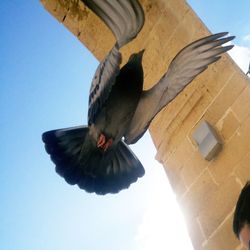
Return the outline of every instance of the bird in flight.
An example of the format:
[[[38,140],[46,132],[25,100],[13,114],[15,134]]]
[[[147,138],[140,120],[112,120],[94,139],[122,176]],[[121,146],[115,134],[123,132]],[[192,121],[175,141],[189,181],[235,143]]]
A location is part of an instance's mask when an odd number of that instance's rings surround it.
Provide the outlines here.
[[[227,32],[218,33],[198,40],[186,46],[174,57],[165,73],[161,78],[151,89],[143,90],[143,73],[142,60],[144,49],[131,55],[128,61],[124,66],[120,67],[122,57],[119,49],[137,37],[144,24],[144,12],[138,0],[81,0],[85,5],[92,11],[109,27],[116,39],[114,46],[100,63],[94,75],[89,95],[88,125],[54,130],[46,132],[42,135],[42,139],[45,144],[45,149],[50,156],[56,167],[56,172],[70,184],[78,186],[88,192],[98,194],[117,193],[121,190],[127,188],[139,178],[143,176],[145,171],[139,160],[128,145],[135,143],[141,138],[158,112],[170,102],[200,73],[207,69],[208,65],[219,60],[221,54],[231,49],[234,45],[220,46],[235,38],[231,36],[227,36]]]

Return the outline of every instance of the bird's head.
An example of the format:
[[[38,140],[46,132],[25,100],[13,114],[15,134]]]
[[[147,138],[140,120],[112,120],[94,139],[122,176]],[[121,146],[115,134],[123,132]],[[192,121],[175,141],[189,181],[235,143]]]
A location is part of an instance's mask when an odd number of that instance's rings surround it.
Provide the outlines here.
[[[129,59],[129,63],[130,62],[132,61],[141,63],[142,61],[142,59],[145,49],[142,50],[137,53],[132,54]]]

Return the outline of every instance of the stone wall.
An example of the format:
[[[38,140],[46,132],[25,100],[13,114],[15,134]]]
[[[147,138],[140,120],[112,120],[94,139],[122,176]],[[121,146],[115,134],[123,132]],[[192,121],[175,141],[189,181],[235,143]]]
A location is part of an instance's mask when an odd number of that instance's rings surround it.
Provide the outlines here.
[[[250,80],[245,76],[228,55],[224,55],[221,59],[198,77],[173,101],[157,116],[150,128],[150,132],[158,152],[156,158],[164,167],[186,219],[190,235],[195,249],[214,250],[242,249],[231,230],[233,213],[236,201],[240,191],[250,174]],[[145,79],[145,88],[151,87],[162,75],[166,70],[167,66],[179,50],[192,41],[209,34],[208,30],[184,0],[140,0],[145,12],[146,20],[145,24],[137,39],[122,49],[124,63],[130,54],[143,48],[146,49],[143,60]],[[111,33],[100,20],[80,3],[79,10],[65,7],[65,0],[40,0],[45,8],[74,34],[99,60],[103,58],[114,43],[114,38]],[[202,120],[206,120],[216,129],[223,141],[223,150],[213,161],[207,161],[202,158],[192,138],[192,133]]]

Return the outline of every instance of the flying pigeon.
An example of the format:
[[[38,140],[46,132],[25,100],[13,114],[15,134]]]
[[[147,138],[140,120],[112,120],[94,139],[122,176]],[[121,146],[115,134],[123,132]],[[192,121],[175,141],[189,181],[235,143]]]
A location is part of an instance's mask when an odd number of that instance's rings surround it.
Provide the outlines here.
[[[145,171],[139,160],[128,145],[135,143],[141,138],[158,112],[170,102],[200,73],[207,69],[208,65],[219,60],[221,54],[231,49],[234,45],[220,46],[234,38],[233,36],[226,37],[228,33],[226,32],[211,35],[191,43],[180,51],[171,62],[166,72],[156,84],[150,90],[143,90],[143,74],[142,59],[144,50],[132,54],[126,64],[120,68],[121,60],[120,48],[136,38],[144,23],[144,12],[138,0],[82,0],[86,6],[96,14],[111,29],[117,41],[104,60],[99,64],[90,87],[88,117],[88,125],[54,130],[46,132],[41,136],[47,152],[56,166],[56,172],[70,184],[76,184],[87,192],[99,194],[116,193],[127,188],[139,178],[143,176]]]

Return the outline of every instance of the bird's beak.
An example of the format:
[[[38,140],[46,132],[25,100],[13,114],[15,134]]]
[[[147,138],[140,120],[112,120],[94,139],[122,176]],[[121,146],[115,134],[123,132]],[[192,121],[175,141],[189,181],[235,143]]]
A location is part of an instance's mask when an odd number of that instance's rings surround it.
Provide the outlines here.
[[[137,53],[132,54],[129,59],[130,62],[135,61],[133,62],[141,63],[142,61],[143,54],[145,50],[144,48],[143,50],[142,50]]]
[[[142,59],[142,57],[145,51],[145,49],[142,50],[137,53],[139,54],[137,54],[140,59]]]

